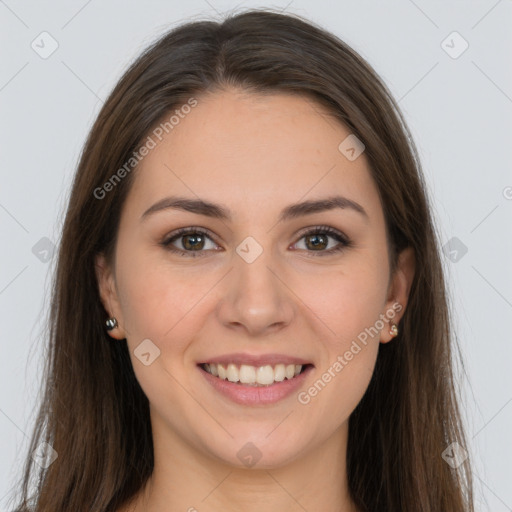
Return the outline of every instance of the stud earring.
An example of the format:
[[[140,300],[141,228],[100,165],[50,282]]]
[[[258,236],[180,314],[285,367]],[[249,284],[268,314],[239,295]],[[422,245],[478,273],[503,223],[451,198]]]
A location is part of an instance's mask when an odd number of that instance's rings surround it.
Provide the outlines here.
[[[398,328],[396,324],[392,324],[392,325],[389,332],[392,336],[392,337],[396,337],[398,334]]]
[[[117,319],[113,317],[106,320],[106,327],[108,331],[112,330],[119,325],[118,324]]]

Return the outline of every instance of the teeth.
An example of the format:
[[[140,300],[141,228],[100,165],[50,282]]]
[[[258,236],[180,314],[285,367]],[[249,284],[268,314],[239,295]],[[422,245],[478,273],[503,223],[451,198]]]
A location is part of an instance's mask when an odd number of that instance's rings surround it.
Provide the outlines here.
[[[285,365],[283,364],[279,364],[274,367],[274,380],[278,382],[280,382],[284,380],[286,375]]]
[[[274,383],[274,370],[271,365],[267,365],[258,368],[256,372],[256,381],[258,384],[267,385]]]
[[[238,382],[239,380],[239,372],[237,367],[233,364],[229,364],[226,371],[227,379],[231,382]]]
[[[239,373],[239,380],[244,383],[251,384],[257,383],[256,382],[256,371],[255,367],[246,365],[241,365]]]
[[[264,386],[273,384],[275,382],[281,382],[287,379],[291,379],[299,374],[303,368],[302,365],[295,365],[291,364],[287,365],[282,364],[278,364],[274,366],[266,365],[258,367],[242,364],[240,367],[232,363],[226,365],[210,363],[202,365],[204,369],[211,374],[218,377],[223,380],[227,380],[234,383],[238,382],[255,386],[260,385]]]

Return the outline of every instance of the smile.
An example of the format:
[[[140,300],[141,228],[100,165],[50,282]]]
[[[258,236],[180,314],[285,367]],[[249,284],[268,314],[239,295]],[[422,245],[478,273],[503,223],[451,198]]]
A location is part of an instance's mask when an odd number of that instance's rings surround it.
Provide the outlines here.
[[[292,363],[287,360],[288,364],[280,363],[277,357],[272,361],[260,361],[254,360],[254,365],[244,364],[247,358],[237,357],[238,361],[232,363],[228,362],[232,358],[219,362],[200,363],[197,367],[207,383],[217,396],[225,398],[232,402],[246,406],[267,406],[275,404],[299,391],[314,368],[314,365],[301,361],[305,364],[297,364],[296,360]]]
[[[302,373],[308,365],[294,364],[282,364],[258,366],[243,364],[239,365],[232,363],[226,364],[207,363],[200,365],[204,370],[215,377],[232,382],[255,387],[264,386],[269,386],[286,379],[290,380]]]

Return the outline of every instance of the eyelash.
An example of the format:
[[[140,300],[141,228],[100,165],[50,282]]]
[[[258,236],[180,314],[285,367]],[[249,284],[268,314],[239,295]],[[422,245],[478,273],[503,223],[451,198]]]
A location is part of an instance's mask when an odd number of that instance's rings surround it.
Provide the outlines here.
[[[316,234],[323,234],[333,238],[340,243],[336,246],[328,250],[320,251],[305,251],[313,257],[331,255],[339,252],[353,245],[350,239],[340,232],[328,226],[321,225],[309,229],[301,235],[298,241],[309,235]],[[194,234],[200,234],[206,236],[216,243],[208,231],[202,228],[196,227],[180,228],[170,237],[165,238],[160,244],[166,249],[174,253],[188,257],[201,257],[205,255],[206,250],[192,251],[183,251],[172,246],[171,243],[185,235]]]

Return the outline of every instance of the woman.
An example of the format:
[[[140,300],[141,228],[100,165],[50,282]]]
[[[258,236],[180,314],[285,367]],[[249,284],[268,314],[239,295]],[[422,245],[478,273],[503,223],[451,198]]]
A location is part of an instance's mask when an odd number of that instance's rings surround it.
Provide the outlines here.
[[[341,40],[297,17],[263,11],[249,11],[218,22],[195,22],[178,27],[156,42],[126,72],[106,102],[87,140],[72,188],[60,249],[50,320],[50,341],[44,397],[25,470],[20,511],[151,511],[275,510],[473,512],[471,473],[453,379],[449,315],[437,240],[416,150],[395,101],[370,66]],[[28,486],[33,475],[39,477],[34,493]]]

